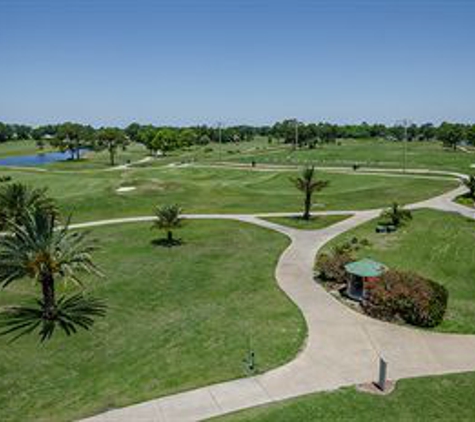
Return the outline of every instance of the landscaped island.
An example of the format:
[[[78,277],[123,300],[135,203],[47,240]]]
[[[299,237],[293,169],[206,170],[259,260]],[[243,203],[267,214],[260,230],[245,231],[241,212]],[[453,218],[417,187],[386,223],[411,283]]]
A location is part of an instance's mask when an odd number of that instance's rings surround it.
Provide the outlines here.
[[[422,210],[414,213],[413,221],[394,233],[382,234],[375,231],[377,223],[372,221],[333,240],[324,248],[327,252],[354,239],[359,239],[359,247],[354,252],[355,257],[370,257],[383,263],[394,270],[414,272],[444,285],[449,293],[448,307],[447,312],[441,324],[434,328],[439,331],[475,334],[474,316],[475,312],[475,293],[473,279],[473,262],[475,262],[475,236],[473,230],[475,226],[475,221],[457,215],[429,210]]]

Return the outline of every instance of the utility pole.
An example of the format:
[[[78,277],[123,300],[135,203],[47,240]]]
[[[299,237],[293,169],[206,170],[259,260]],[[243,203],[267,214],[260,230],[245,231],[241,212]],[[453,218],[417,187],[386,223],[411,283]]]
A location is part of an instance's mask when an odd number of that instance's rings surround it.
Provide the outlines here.
[[[404,119],[397,123],[398,124],[403,127],[403,173],[406,173],[407,167],[407,152],[408,132],[408,127],[412,124],[410,120],[408,119]]]
[[[218,122],[218,140],[219,146],[218,153],[219,161],[221,161],[222,157],[222,123],[220,122]]]
[[[295,119],[295,131],[294,146],[294,150],[296,150],[298,145],[298,139],[299,135],[298,128],[299,124],[298,119]]]

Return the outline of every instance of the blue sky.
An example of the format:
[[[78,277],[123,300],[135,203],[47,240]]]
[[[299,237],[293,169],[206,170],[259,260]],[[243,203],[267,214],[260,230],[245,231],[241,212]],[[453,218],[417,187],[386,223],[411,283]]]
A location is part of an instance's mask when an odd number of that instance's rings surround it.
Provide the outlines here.
[[[306,121],[357,122],[366,121],[391,123],[406,116],[417,122],[449,120],[475,122],[475,0],[267,0],[56,0],[0,0],[0,121],[21,122],[32,124],[70,120],[99,125],[124,125],[134,121],[157,124],[236,123],[264,124],[288,117],[296,117]]]

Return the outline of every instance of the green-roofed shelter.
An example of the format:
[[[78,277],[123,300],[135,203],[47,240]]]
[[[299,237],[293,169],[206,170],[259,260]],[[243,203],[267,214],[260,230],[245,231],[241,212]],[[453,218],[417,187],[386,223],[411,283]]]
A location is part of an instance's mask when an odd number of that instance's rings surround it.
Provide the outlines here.
[[[385,265],[376,261],[369,259],[362,259],[345,265],[345,270],[349,275],[349,279],[347,287],[347,295],[352,299],[360,301],[365,297],[366,292],[375,282],[379,281],[379,277],[388,269]]]

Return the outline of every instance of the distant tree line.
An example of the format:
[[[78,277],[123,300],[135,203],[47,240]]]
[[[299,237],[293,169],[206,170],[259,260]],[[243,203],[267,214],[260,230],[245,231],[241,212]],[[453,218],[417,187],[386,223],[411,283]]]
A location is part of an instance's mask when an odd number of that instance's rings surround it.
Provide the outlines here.
[[[318,144],[331,143],[339,139],[363,139],[380,138],[398,141],[406,139],[410,141],[442,141],[446,147],[456,148],[458,144],[465,142],[475,146],[475,125],[462,124],[445,122],[438,126],[428,123],[420,125],[412,124],[405,127],[401,125],[388,126],[381,124],[370,124],[364,123],[356,125],[341,125],[326,123],[314,123],[304,124],[292,119],[276,123],[270,129],[271,136],[284,139],[287,143],[298,143],[299,147],[305,146],[311,148]]]
[[[108,150],[113,164],[116,151],[120,147],[125,148],[129,142],[142,143],[153,155],[160,151],[163,155],[176,149],[196,145],[203,145],[213,142],[227,143],[249,141],[258,135],[267,137],[270,143],[277,140],[293,144],[297,147],[313,148],[320,144],[335,142],[339,139],[372,139],[379,138],[400,141],[404,139],[411,141],[441,141],[446,146],[454,149],[463,142],[475,146],[475,125],[444,122],[437,126],[430,123],[419,125],[414,124],[404,127],[400,125],[389,126],[381,124],[371,124],[365,123],[350,125],[342,125],[327,123],[302,123],[292,119],[287,119],[270,126],[258,126],[242,125],[220,128],[203,125],[199,126],[181,127],[144,125],[133,123],[124,128],[112,127],[95,128],[91,126],[71,122],[33,127],[26,125],[0,123],[0,142],[35,139],[40,150],[47,143],[62,151],[69,151],[72,159],[78,159],[82,148],[91,148]]]

